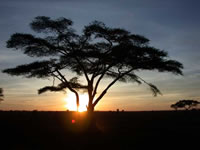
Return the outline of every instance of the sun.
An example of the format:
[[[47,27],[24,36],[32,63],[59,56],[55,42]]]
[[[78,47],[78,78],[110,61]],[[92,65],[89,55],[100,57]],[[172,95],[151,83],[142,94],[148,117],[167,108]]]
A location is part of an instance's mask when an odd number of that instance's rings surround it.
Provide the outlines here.
[[[75,111],[77,110],[76,99],[75,94],[71,92],[70,92],[68,94],[67,92],[67,96],[64,98],[64,100],[66,103],[65,108],[71,111]],[[86,107],[88,104],[88,95],[85,93],[81,94],[79,94],[80,102],[78,111],[81,112],[86,111],[87,109],[87,107]]]

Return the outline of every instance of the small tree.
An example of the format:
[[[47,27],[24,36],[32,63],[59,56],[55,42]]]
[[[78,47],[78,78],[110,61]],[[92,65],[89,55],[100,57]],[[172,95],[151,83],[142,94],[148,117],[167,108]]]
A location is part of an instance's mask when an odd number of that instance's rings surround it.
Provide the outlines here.
[[[177,110],[179,108],[185,108],[185,110],[189,110],[196,107],[199,103],[200,104],[200,102],[199,102],[196,100],[181,100],[177,102],[176,103],[171,105],[171,107]]]
[[[27,55],[31,57],[41,58],[45,58],[45,60],[38,61],[28,64],[21,65],[11,69],[4,70],[3,72],[11,75],[22,76],[29,78],[35,77],[38,78],[47,78],[52,77],[60,81],[60,84],[51,86],[46,86],[38,90],[39,94],[49,91],[61,91],[67,88],[76,95],[77,109],[79,105],[79,95],[78,90],[83,89],[87,91],[89,98],[89,102],[87,108],[89,112],[93,112],[95,107],[102,98],[113,85],[118,81],[124,82],[131,81],[139,83],[139,84],[144,83],[148,85],[152,91],[154,95],[161,94],[158,88],[154,85],[147,82],[137,75],[136,76],[136,71],[147,70],[156,70],[160,72],[171,72],[177,75],[181,75],[182,73],[181,69],[183,68],[182,64],[174,60],[169,60],[167,52],[155,48],[148,45],[149,41],[148,39],[140,35],[133,34],[123,29],[117,28],[109,28],[104,23],[96,21],[93,22],[87,26],[85,26],[81,35],[77,34],[71,27],[73,23],[71,20],[64,18],[59,18],[55,20],[48,17],[40,16],[35,18],[30,25],[33,31],[41,35],[37,37],[30,34],[14,33],[7,43],[7,48],[13,48],[17,50],[22,50]],[[102,80],[109,77],[113,80],[97,95],[98,88]],[[68,72],[63,72],[63,70],[67,70],[76,73],[76,75],[70,79],[70,77],[63,75]],[[78,79],[82,76],[86,79],[86,84],[82,85]]]
[[[3,97],[4,97],[3,93],[3,89],[1,87],[0,89],[0,101],[3,101]]]

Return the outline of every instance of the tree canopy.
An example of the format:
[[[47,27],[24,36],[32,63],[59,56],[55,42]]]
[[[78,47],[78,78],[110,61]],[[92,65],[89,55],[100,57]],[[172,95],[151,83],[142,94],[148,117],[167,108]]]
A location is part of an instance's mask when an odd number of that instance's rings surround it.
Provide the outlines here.
[[[50,17],[42,16],[38,16],[29,24],[32,30],[37,33],[36,35],[20,33],[13,34],[7,42],[7,48],[13,48],[16,50],[20,50],[25,54],[31,57],[40,58],[42,59],[29,64],[25,64],[9,69],[5,69],[3,72],[11,75],[22,76],[29,78],[47,78],[52,77],[61,82],[58,85],[48,86],[39,89],[38,93],[40,94],[49,91],[60,91],[68,89],[76,95],[77,107],[79,104],[79,97],[78,90],[83,89],[88,92],[89,100],[88,106],[88,111],[93,111],[97,104],[107,92],[109,88],[118,81],[125,82],[135,82],[139,84],[144,83],[149,86],[155,96],[161,93],[157,87],[141,78],[136,73],[143,70],[156,70],[159,72],[170,72],[176,75],[182,75],[182,71],[183,65],[178,61],[169,59],[168,52],[149,46],[149,39],[143,36],[131,33],[124,29],[107,27],[103,22],[95,21],[84,27],[81,34],[79,34],[72,28],[73,22],[69,19],[64,18],[52,19]],[[104,90],[97,93],[99,85],[104,78],[112,78],[111,82],[106,86]],[[65,70],[76,73],[76,75],[70,78]],[[87,84],[80,83],[79,79],[81,76],[85,78]]]
[[[183,108],[187,110],[189,110],[196,107],[199,103],[200,104],[200,102],[199,102],[196,100],[181,100],[177,102],[176,103],[171,105],[171,108],[174,108],[176,110],[179,108]]]

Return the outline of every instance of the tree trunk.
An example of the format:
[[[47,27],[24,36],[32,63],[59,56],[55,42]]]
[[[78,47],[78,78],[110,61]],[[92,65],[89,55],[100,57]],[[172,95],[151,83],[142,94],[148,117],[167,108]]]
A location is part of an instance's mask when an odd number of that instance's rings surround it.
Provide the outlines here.
[[[87,116],[88,130],[90,132],[96,132],[97,131],[96,120],[94,113],[94,107],[95,106],[92,105],[88,106],[87,111]]]
[[[91,105],[89,105],[87,109],[87,111],[89,114],[93,114],[94,110],[94,107]]]
[[[88,105],[87,111],[88,121],[92,123],[94,123],[94,108],[91,104],[89,107]]]
[[[79,110],[79,96],[77,92],[75,92],[76,99],[77,109],[77,113]]]

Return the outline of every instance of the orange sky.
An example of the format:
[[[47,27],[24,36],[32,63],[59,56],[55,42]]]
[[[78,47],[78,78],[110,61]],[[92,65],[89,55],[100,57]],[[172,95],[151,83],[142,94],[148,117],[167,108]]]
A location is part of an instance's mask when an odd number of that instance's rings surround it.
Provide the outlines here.
[[[184,93],[184,89],[180,88],[184,83],[184,77],[171,75],[167,73],[166,74],[160,73],[152,73],[154,74],[149,80],[156,84],[160,89],[164,95],[158,95],[157,97],[153,97],[151,92],[148,86],[144,85],[139,85],[135,83],[118,83],[113,86],[103,98],[100,102],[95,109],[98,110],[115,110],[117,109],[130,111],[151,110],[169,110],[171,104],[183,98],[188,97],[188,93]],[[48,110],[61,111],[69,109],[73,111],[76,106],[68,108],[66,106],[69,101],[75,105],[75,96],[67,99],[67,95],[72,95],[74,94],[67,91],[67,93],[61,92],[53,93],[49,92],[44,94],[38,95],[36,90],[46,85],[51,85],[53,81],[49,80],[28,79],[20,77],[7,77],[7,75],[3,74],[9,81],[4,88],[5,100],[0,105],[0,110]],[[164,84],[160,81],[162,77],[165,82],[165,76],[170,76],[172,83]],[[106,79],[100,87],[100,91],[105,87],[110,80]],[[176,82],[176,86],[169,86],[170,84],[172,85],[175,80],[180,82]],[[193,99],[199,99],[198,95],[194,95]],[[159,83],[156,79],[157,74],[160,78]],[[146,72],[140,73],[143,77]],[[79,100],[84,102],[85,100]]]

